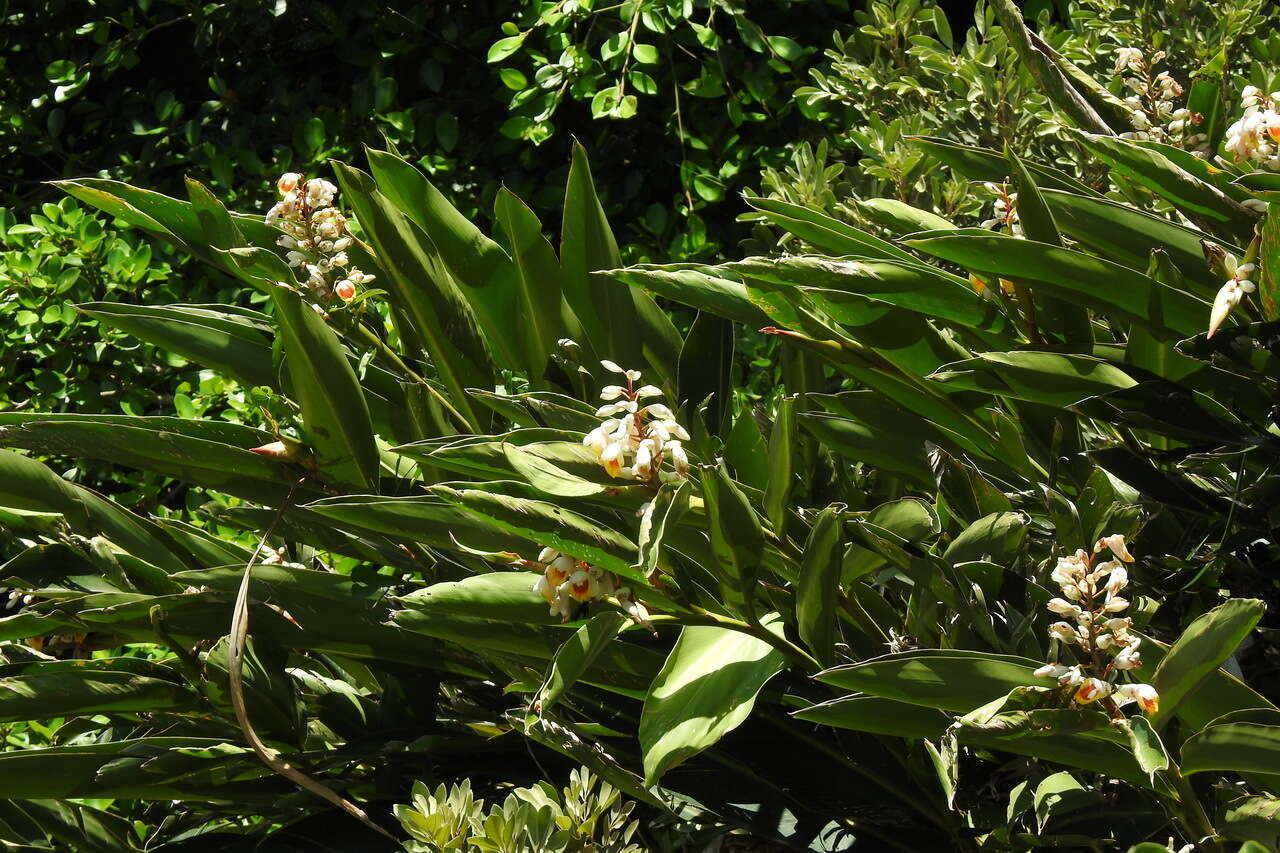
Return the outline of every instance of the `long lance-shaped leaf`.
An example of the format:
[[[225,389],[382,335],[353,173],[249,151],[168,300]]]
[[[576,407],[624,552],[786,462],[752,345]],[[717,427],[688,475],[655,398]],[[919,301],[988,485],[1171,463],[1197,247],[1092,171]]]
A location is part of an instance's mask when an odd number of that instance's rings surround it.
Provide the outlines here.
[[[1248,238],[1257,217],[1223,189],[1199,177],[1161,151],[1126,140],[1108,136],[1077,134],[1086,149],[1117,171],[1170,202],[1186,213],[1205,221],[1235,241]]]
[[[483,419],[474,410],[465,388],[492,389],[493,377],[489,352],[478,332],[476,320],[444,264],[439,260],[426,234],[377,189],[372,177],[343,163],[334,166],[346,200],[353,208],[388,280],[385,284],[393,299],[399,303],[411,321],[414,332],[425,347],[441,383],[446,387],[451,404],[459,410],[475,431],[482,431]]]
[[[749,609],[764,550],[764,534],[759,518],[744,493],[729,476],[726,466],[722,460],[715,464],[701,467],[703,498],[710,527],[709,533],[716,564],[713,570],[729,598],[736,603],[741,601]]]
[[[891,243],[816,210],[781,200],[749,197],[746,201],[774,224],[789,231],[817,248],[835,255],[898,260],[909,262],[916,261],[912,255]]]
[[[508,328],[515,328],[523,335],[530,378],[536,384],[551,352],[560,338],[576,340],[582,337],[580,324],[563,299],[560,286],[559,261],[551,244],[542,233],[541,223],[525,203],[504,187],[499,191],[495,206],[495,215],[510,243],[510,250],[519,284],[517,289],[518,319],[515,323],[508,322]]]
[[[805,546],[800,575],[796,583],[796,618],[800,636],[819,662],[829,666],[834,661],[835,611],[845,548],[843,533],[842,506],[829,506],[818,515]]]
[[[818,674],[817,680],[845,689],[947,711],[966,713],[1008,693],[1016,688],[1038,683],[1032,672],[1042,664],[1032,659],[986,652],[962,650],[918,650],[886,655],[866,661],[834,667]]]
[[[845,294],[894,305],[938,320],[990,333],[992,340],[1011,340],[1012,325],[1004,314],[974,291],[965,280],[914,260],[908,262],[861,259],[834,259],[817,256],[792,256],[778,259],[750,258],[722,265],[725,273],[753,280],[800,287],[829,305],[842,307],[849,304]],[[836,319],[843,320],[845,315],[833,306],[830,311]]]
[[[546,321],[558,311],[558,300],[544,300],[539,292],[523,290],[530,283],[522,278],[516,264],[504,249],[463,216],[417,168],[392,153],[367,149],[370,168],[380,192],[414,222],[429,247],[471,307],[498,365],[525,373],[536,381],[541,377],[550,344]],[[520,212],[500,196],[496,210],[505,228],[518,224],[511,219]],[[534,282],[537,289],[555,288],[556,280]]]
[[[539,712],[550,709],[578,680],[629,623],[626,615],[615,612],[604,612],[593,617],[576,631],[557,651],[551,663],[546,681],[535,698],[534,707]]]
[[[996,395],[1061,407],[1069,406],[1089,397],[1135,386],[1137,382],[1121,369],[1101,359],[1084,356],[1047,352],[1021,351],[981,353],[971,359],[948,365],[931,377],[935,381],[961,388],[985,391]]]
[[[549,502],[516,497],[474,489],[457,489],[446,486],[433,486],[432,493],[470,512],[485,518],[502,529],[545,547],[549,547],[634,580],[643,581],[643,576],[632,567],[637,550],[636,544],[624,536],[592,519]]]
[[[183,433],[183,429],[172,430],[168,419],[135,418],[133,423],[105,421],[91,416],[43,420],[37,415],[28,415],[20,423],[9,425],[13,418],[0,416],[0,446],[20,447],[42,453],[99,459],[144,470],[153,471],[250,500],[272,503],[283,498],[298,473],[284,462],[250,452],[248,448],[270,441],[257,430],[245,427],[232,443],[228,443],[229,436],[215,436],[211,439]]]
[[[1158,727],[1178,711],[1180,704],[1226,661],[1258,622],[1265,610],[1264,602],[1252,599],[1231,599],[1193,621],[1166,653],[1152,676],[1152,682],[1160,696],[1160,706],[1152,722]]]
[[[53,182],[59,189],[157,237],[184,248],[200,259],[236,274],[228,265],[225,256],[220,256],[214,247],[198,208],[191,202],[174,198],[152,191],[140,189],[118,181],[92,178]],[[272,248],[280,232],[266,224],[262,216],[229,213],[235,228],[251,247]]]
[[[102,535],[123,550],[162,569],[175,570],[195,567],[188,564],[188,557],[169,545],[167,536],[155,525],[91,491],[64,481],[39,462],[7,450],[0,450],[0,506],[26,511],[62,514],[73,530],[89,536]]]
[[[768,468],[768,478],[763,499],[764,512],[774,532],[780,537],[784,535],[787,513],[796,478],[799,437],[796,430],[797,397],[791,396],[780,399],[769,438],[767,458]]]
[[[102,713],[117,713],[184,710],[195,707],[198,698],[188,690],[173,682],[128,672],[104,671],[35,672],[0,679],[0,721],[41,720],[70,715]]]
[[[296,292],[279,285],[272,295],[284,348],[292,396],[299,402],[307,435],[321,470],[338,481],[376,491],[378,480],[379,455],[374,439],[369,409],[353,369],[343,354],[338,337]]]
[[[910,245],[932,255],[961,265],[971,270],[1006,277],[1026,283],[1033,288],[1046,288],[1065,299],[1071,299],[1100,311],[1111,311],[1143,324],[1159,337],[1180,339],[1193,335],[1203,327],[1209,311],[1209,304],[1196,296],[1161,283],[1136,270],[1083,253],[1022,239],[972,230],[923,235],[908,241]]]
[[[638,265],[624,269],[613,269],[597,273],[595,277],[605,277],[639,288],[646,288],[663,297],[699,310],[708,312],[755,329],[770,324],[770,316],[751,301],[746,285],[737,277],[731,278],[716,274],[720,271],[718,267],[690,264]]]
[[[76,306],[79,311],[105,324],[184,357],[198,364],[216,370],[251,386],[275,386],[275,376],[272,368],[268,321],[265,315],[261,323],[235,313],[225,313],[209,307],[180,305],[162,306],[144,306],[119,303],[96,302]]]
[[[1087,342],[1092,340],[1092,328],[1087,310],[1075,303],[1061,298],[1052,293],[1037,293],[1015,282],[1020,298],[1037,306],[1035,321],[1041,334],[1051,339],[1066,342]],[[1008,149],[1007,156],[1018,195],[1017,211],[1023,232],[1028,239],[1060,247],[1064,246],[1057,224],[1036,183],[1022,162],[1012,151]]]
[[[1002,153],[989,149],[965,145],[946,139],[927,136],[909,136],[904,138],[970,180],[978,181],[1003,182],[1008,176],[1008,164]],[[1051,188],[1094,197],[1101,197],[1100,193],[1068,174],[1050,166],[1024,160],[1025,167],[1035,176],[1037,184],[1043,188]]]
[[[618,269],[621,265],[618,249],[594,186],[585,149],[575,142],[565,196],[560,252],[563,294],[586,333],[593,350],[602,356],[629,367],[646,362],[666,384],[673,384],[681,340],[677,330],[649,295],[634,288],[621,288],[591,276],[594,271]]]
[[[1063,233],[1102,256],[1134,269],[1146,269],[1153,251],[1160,250],[1169,254],[1178,270],[1186,277],[1211,289],[1207,293],[1215,292],[1222,284],[1204,261],[1201,241],[1212,236],[1203,232],[1110,200],[1042,187],[1041,194],[1053,213],[1055,221]],[[1238,256],[1244,253],[1239,247],[1223,243],[1222,248]]]
[[[650,687],[641,717],[639,739],[644,753],[645,785],[653,785],[666,771],[711,746],[747,719],[763,686],[784,667],[784,657],[767,642],[739,632],[717,627],[690,626],[683,629],[663,668]],[[762,619],[768,630],[781,631],[781,624],[775,613]]]
[[[1084,96],[1079,92],[1065,73],[1032,41],[1019,10],[1012,0],[992,0],[992,7],[1000,21],[1003,32],[1023,63],[1052,102],[1070,117],[1079,126],[1093,133],[1112,133],[1111,129]]]

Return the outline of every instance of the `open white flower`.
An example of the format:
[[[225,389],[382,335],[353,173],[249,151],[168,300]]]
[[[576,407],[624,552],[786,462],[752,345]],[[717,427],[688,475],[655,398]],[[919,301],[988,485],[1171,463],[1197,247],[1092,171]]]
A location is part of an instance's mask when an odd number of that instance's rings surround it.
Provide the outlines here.
[[[670,408],[661,402],[651,402],[641,406],[640,400],[661,396],[661,389],[651,385],[636,386],[641,377],[640,371],[624,369],[612,361],[605,360],[601,362],[604,369],[623,375],[626,385],[607,385],[601,390],[600,399],[605,403],[594,414],[604,420],[584,437],[583,444],[592,450],[600,464],[614,477],[625,477],[643,480],[685,478],[689,472],[689,460],[681,442],[689,440],[688,432],[676,421]],[[664,467],[669,459],[670,468]]]
[[[1121,701],[1103,702],[1104,709],[1114,716],[1121,705],[1137,700],[1145,713],[1151,713],[1158,705],[1158,695],[1151,685],[1117,684],[1119,674],[1141,667],[1140,638],[1131,633],[1132,619],[1115,615],[1129,606],[1129,601],[1117,594],[1130,583],[1126,562],[1135,562],[1121,535],[1111,535],[1098,540],[1091,554],[1081,550],[1070,556],[1059,559],[1050,576],[1064,594],[1047,602],[1046,609],[1069,620],[1056,621],[1047,628],[1049,636],[1067,646],[1079,647],[1081,655],[1090,659],[1089,663],[1070,666],[1057,662],[1048,663],[1033,672],[1037,678],[1057,678],[1060,687],[1071,690],[1071,700],[1078,705],[1086,705],[1116,696]],[[1117,559],[1095,563],[1093,558],[1108,549]]]

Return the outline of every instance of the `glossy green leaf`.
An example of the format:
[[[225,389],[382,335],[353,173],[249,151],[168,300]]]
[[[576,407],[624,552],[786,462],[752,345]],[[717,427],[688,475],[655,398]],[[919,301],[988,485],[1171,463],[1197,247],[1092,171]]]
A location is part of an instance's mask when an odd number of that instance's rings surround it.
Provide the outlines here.
[[[871,258],[891,258],[911,262],[915,260],[911,255],[891,243],[819,211],[781,200],[747,196],[746,202],[760,212],[773,224],[792,233],[821,250],[837,256],[847,255]]]
[[[593,350],[627,368],[639,368],[646,362],[665,382],[673,379],[681,339],[671,322],[647,294],[633,288],[625,288],[591,275],[594,271],[618,269],[621,265],[618,250],[592,179],[585,149],[575,142],[566,190],[560,250],[562,286],[566,300],[585,331]]]
[[[914,248],[973,270],[1012,279],[1033,288],[1046,288],[1059,296],[1102,311],[1110,311],[1144,324],[1155,334],[1167,338],[1180,338],[1193,335],[1205,325],[1210,305],[1196,296],[1161,284],[1138,271],[1080,252],[987,232],[959,231],[919,237],[906,242]]]
[[[638,580],[643,580],[632,567],[637,550],[635,543],[598,522],[553,503],[516,497],[474,489],[456,489],[445,486],[431,487],[432,493],[468,512],[490,521],[501,529],[546,547],[550,547],[601,568]]]
[[[1183,773],[1189,774],[1214,770],[1244,773],[1277,774],[1280,770],[1280,726],[1243,722],[1209,725],[1183,742],[1180,754],[1180,767]]]
[[[580,627],[557,651],[552,661],[545,683],[535,699],[534,708],[540,712],[550,709],[577,681],[606,648],[630,622],[626,616],[618,612],[610,611],[597,614]]]
[[[764,536],[760,520],[744,493],[730,477],[723,461],[717,464],[701,466],[701,481],[712,549],[716,559],[715,572],[730,598],[749,602],[754,594],[756,576],[762,561],[764,548]]]
[[[910,703],[863,695],[840,697],[807,707],[792,714],[797,718],[813,723],[875,734],[914,738],[939,738],[952,722],[952,718],[937,710]]]
[[[1182,702],[1204,686],[1205,680],[1226,661],[1255,626],[1265,611],[1264,602],[1253,599],[1230,599],[1192,622],[1172,645],[1154,671],[1152,682],[1160,696],[1160,708],[1152,720],[1159,728],[1171,716],[1176,714]]]
[[[488,389],[493,386],[491,358],[477,328],[477,321],[455,282],[422,229],[380,192],[369,175],[343,164],[336,164],[335,169],[347,203],[351,205],[375,251],[386,280],[383,285],[412,320],[414,331],[431,357],[437,376],[449,393],[450,402],[465,416],[473,429],[479,430],[482,420],[473,410],[465,389],[469,387]]]
[[[77,310],[105,324],[184,357],[198,364],[228,375],[250,386],[276,387],[278,383],[271,359],[270,326],[265,316],[259,321],[238,312],[223,311],[213,306],[178,305],[164,306],[144,306],[119,303],[96,302],[77,306]]]
[[[819,662],[829,666],[835,659],[834,653],[836,608],[845,548],[843,533],[842,506],[827,506],[820,512],[814,522],[804,549],[799,577],[795,585],[796,595],[796,621],[800,636]]]
[[[337,336],[297,293],[285,287],[278,287],[272,294],[284,347],[291,391],[301,408],[307,437],[322,471],[340,482],[377,490],[379,456],[374,439],[369,409],[355,374],[343,353]]]
[[[947,365],[929,378],[947,385],[1058,407],[1066,407],[1092,396],[1134,386],[1137,382],[1119,368],[1103,360],[1087,356],[1048,352],[1017,351],[978,353],[974,358]]]
[[[780,535],[785,531],[787,512],[790,508],[790,498],[795,485],[799,453],[796,413],[797,397],[783,397],[778,403],[777,411],[769,437],[767,454],[768,474],[762,503],[765,516],[773,530]]]
[[[819,673],[817,680],[848,690],[942,710],[966,713],[1006,694],[1018,687],[1037,684],[1037,680],[1031,673],[1043,663],[1031,659],[985,652],[961,650],[918,650],[891,654],[857,663],[838,666]]]
[[[646,696],[638,734],[644,757],[645,785],[654,785],[666,771],[711,746],[747,719],[763,686],[784,667],[784,658],[770,644],[740,632],[709,626],[691,626],[684,629]],[[775,613],[761,619],[767,629],[779,631],[781,627]]]
[[[1158,151],[1114,137],[1082,133],[1077,136],[1089,151],[1118,172],[1128,177],[1185,211],[1226,227],[1233,236],[1238,238],[1249,233],[1257,218],[1221,189],[1201,179]]]

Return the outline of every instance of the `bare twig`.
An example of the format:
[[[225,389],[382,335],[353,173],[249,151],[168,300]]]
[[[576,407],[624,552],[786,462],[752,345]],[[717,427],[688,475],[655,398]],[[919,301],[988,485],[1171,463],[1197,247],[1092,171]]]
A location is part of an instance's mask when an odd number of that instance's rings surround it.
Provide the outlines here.
[[[230,697],[239,727],[258,758],[272,771],[336,806],[382,835],[398,842],[393,835],[372,821],[364,811],[329,787],[291,766],[261,740],[249,719],[243,690],[243,666],[249,626],[249,597],[251,573],[261,551],[281,520],[302,480],[298,480],[292,487],[264,532],[257,547],[245,567],[233,612],[228,647],[228,664],[230,684]]]

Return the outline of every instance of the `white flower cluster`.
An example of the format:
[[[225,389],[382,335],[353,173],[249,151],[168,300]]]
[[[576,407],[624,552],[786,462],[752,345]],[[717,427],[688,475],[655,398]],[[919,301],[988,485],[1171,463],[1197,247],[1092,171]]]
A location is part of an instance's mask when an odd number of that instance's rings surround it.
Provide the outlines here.
[[[1057,679],[1059,685],[1072,691],[1072,700],[1082,706],[1107,698],[1117,708],[1135,701],[1145,713],[1154,713],[1158,707],[1158,694],[1152,685],[1132,683],[1115,684],[1120,672],[1139,668],[1143,664],[1137,650],[1141,640],[1130,633],[1132,619],[1117,615],[1129,607],[1129,602],[1119,594],[1128,585],[1128,574],[1124,563],[1133,561],[1122,536],[1117,534],[1099,540],[1091,554],[1083,550],[1059,560],[1051,576],[1064,595],[1054,598],[1046,605],[1051,612],[1071,619],[1056,622],[1048,628],[1049,636],[1064,645],[1077,645],[1093,662],[1068,666],[1054,662],[1039,668],[1034,673],[1037,677]],[[1108,548],[1116,559],[1094,565],[1094,557]]]
[[[1184,93],[1183,87],[1165,70],[1152,75],[1152,68],[1167,56],[1161,51],[1154,54],[1149,63],[1139,48],[1122,46],[1115,51],[1116,58],[1115,73],[1129,72],[1131,76],[1123,77],[1123,84],[1133,93],[1124,99],[1131,112],[1133,131],[1120,134],[1124,138],[1162,142],[1189,150],[1200,156],[1209,156],[1207,134],[1187,132],[1200,123],[1202,117],[1176,105]]]
[[[1233,255],[1225,253],[1224,265],[1227,270],[1233,270],[1232,277],[1225,282],[1216,296],[1212,308],[1207,337],[1212,337],[1245,295],[1255,293],[1257,284],[1249,278],[1256,271],[1256,266],[1253,262],[1237,263]]]
[[[354,242],[347,231],[345,217],[333,204],[337,191],[335,184],[319,178],[303,181],[299,174],[290,172],[281,176],[276,184],[281,199],[266,213],[266,222],[281,229],[284,233],[276,243],[287,250],[287,261],[290,266],[307,274],[306,286],[321,300],[328,300],[332,293],[347,303],[354,299],[360,287],[375,278],[350,265],[346,250]]]
[[[625,376],[626,385],[610,385],[603,388],[599,398],[607,403],[596,411],[596,416],[606,420],[584,437],[583,444],[591,449],[610,476],[646,480],[657,478],[663,482],[687,478],[691,466],[682,442],[689,440],[689,434],[674,418],[672,411],[660,402],[643,403],[644,400],[661,396],[661,390],[651,385],[635,386],[641,377],[641,371],[624,369],[611,361],[605,360],[600,363],[608,370]],[[671,470],[662,470],[666,460],[671,462]]]
[[[627,614],[639,624],[647,625],[649,616],[643,604],[634,598],[629,588],[621,585],[617,575],[549,548],[543,548],[536,561],[522,560],[522,564],[541,572],[532,589],[546,600],[553,615],[559,615],[563,621],[571,621],[578,606],[606,596],[614,596]]]
[[[1239,162],[1251,161],[1259,166],[1274,170],[1280,170],[1280,116],[1276,107],[1280,100],[1280,92],[1274,92],[1269,95],[1249,84],[1241,93],[1242,116],[1227,129],[1224,148]]]
[[[993,182],[984,182],[983,187],[996,196],[993,206],[995,216],[982,222],[980,227],[988,229],[995,229],[1006,228],[1009,234],[1018,237],[1024,237],[1017,210],[1017,192],[1010,192],[1006,183],[997,184]]]

